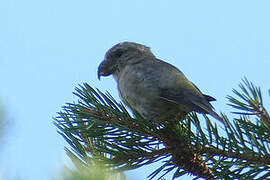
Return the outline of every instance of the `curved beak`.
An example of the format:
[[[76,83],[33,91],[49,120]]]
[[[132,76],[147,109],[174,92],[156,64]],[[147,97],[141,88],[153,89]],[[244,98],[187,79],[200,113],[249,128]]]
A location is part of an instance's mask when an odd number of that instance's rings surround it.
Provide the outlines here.
[[[102,61],[98,68],[97,74],[98,76],[99,81],[100,79],[100,77],[103,76],[107,76],[111,74],[112,74],[113,70],[113,66],[109,63],[107,63],[109,62],[105,60],[103,61]]]
[[[100,81],[100,77],[104,75],[103,74],[99,72],[98,73],[98,78]]]
[[[100,81],[100,77],[104,75],[103,68],[104,61],[101,61],[103,62],[99,65],[97,73],[98,78]]]

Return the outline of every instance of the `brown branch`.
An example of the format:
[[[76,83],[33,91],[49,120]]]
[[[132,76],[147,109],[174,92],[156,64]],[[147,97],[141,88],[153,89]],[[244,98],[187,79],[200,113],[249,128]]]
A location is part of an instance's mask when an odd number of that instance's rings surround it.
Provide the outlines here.
[[[266,109],[262,106],[262,109],[259,113],[261,118],[263,122],[267,123],[268,126],[270,126],[270,117]]]
[[[248,101],[250,105],[251,106],[252,106],[254,111],[257,112],[258,115],[264,123],[266,123],[269,127],[270,125],[270,117],[266,109],[264,108],[263,103],[264,102],[259,102],[258,104],[258,101],[254,100],[250,101]]]
[[[198,147],[197,147],[193,145],[189,142],[188,137],[181,137],[173,131],[169,128],[165,128],[165,129],[160,130],[161,135],[162,139],[161,139],[167,149],[170,150],[172,156],[172,160],[175,165],[183,169],[196,176],[211,180],[215,178],[212,172],[202,158],[201,154],[198,150]]]

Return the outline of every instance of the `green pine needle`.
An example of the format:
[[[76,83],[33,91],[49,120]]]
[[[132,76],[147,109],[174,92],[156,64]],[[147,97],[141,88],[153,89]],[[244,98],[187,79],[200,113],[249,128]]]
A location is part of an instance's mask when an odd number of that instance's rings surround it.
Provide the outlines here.
[[[268,166],[270,163],[270,131],[269,132],[270,119],[267,111],[263,104],[261,89],[246,79],[239,85],[240,91],[233,89],[234,96],[228,96],[229,104],[239,116],[233,120],[229,120],[225,114],[222,114],[225,124],[221,127],[212,123],[215,122],[205,115],[203,120],[199,119],[196,113],[190,113],[188,117],[178,124],[165,123],[158,127],[140,116],[135,110],[131,110],[131,115],[122,103],[117,102],[108,92],[104,93],[97,89],[95,89],[86,83],[77,87],[74,93],[78,98],[78,102],[67,103],[54,119],[54,123],[58,129],[59,134],[66,140],[69,146],[66,148],[67,154],[79,164],[77,168],[87,166],[92,162],[99,162],[104,164],[112,171],[123,171],[138,168],[150,164],[163,161],[163,165],[149,175],[148,178],[162,178],[167,174],[172,174],[174,179],[189,174],[193,175],[194,179],[201,177],[209,179],[215,178],[220,179],[228,179],[237,178],[241,179],[252,178],[256,179],[270,177],[270,170]],[[202,126],[200,121],[205,121],[206,125]]]

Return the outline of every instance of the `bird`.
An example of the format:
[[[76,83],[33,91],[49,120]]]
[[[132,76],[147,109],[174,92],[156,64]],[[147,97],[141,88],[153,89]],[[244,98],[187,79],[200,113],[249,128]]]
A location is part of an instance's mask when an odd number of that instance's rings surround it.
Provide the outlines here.
[[[223,119],[215,112],[213,107],[209,102],[217,100],[211,96],[203,94],[196,85],[189,81],[183,73],[176,67],[164,61],[159,59],[154,55],[149,47],[138,43],[125,41],[115,45],[106,52],[104,60],[100,64],[97,71],[98,79],[102,76],[107,76],[112,75],[116,82],[120,97],[124,103],[132,109],[135,110],[145,119],[155,123],[173,122],[182,120],[191,112],[195,112],[205,114],[209,114],[218,120],[224,123]]]

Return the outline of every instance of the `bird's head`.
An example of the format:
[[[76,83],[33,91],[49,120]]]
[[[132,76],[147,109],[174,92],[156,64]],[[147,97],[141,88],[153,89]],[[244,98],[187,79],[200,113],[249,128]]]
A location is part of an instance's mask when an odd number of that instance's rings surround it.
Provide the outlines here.
[[[125,65],[130,64],[136,63],[140,61],[146,56],[154,56],[151,51],[149,47],[137,43],[131,42],[123,42],[115,45],[110,49],[106,52],[104,60],[101,63],[98,68],[98,78],[100,79],[101,76],[108,76],[117,72],[121,70]]]

